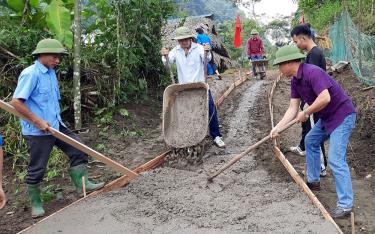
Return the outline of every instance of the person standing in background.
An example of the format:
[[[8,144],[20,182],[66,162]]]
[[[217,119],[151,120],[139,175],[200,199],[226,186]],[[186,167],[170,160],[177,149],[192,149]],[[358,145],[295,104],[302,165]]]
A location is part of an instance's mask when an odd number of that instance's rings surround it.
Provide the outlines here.
[[[197,43],[203,45],[207,43],[209,44],[212,49],[212,42],[209,36],[205,34],[203,29],[201,28],[197,28],[196,31],[198,34],[196,40]],[[221,74],[220,74],[214,61],[214,57],[211,49],[211,59],[208,63],[207,65],[208,67],[208,71],[210,70],[214,71],[211,74],[214,72],[217,76],[220,81],[222,78]],[[210,76],[210,72],[209,74]]]

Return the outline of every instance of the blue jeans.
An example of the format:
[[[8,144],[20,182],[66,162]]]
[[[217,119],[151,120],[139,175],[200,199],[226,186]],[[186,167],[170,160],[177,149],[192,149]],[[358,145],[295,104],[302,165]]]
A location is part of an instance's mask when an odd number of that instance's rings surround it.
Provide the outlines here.
[[[219,123],[217,115],[217,110],[214,103],[212,95],[210,89],[209,92],[209,122],[210,134],[212,138],[219,136],[221,137],[219,126]]]
[[[253,56],[251,56],[248,58],[252,60],[250,61],[254,61],[261,60],[263,59],[263,56],[257,55]],[[253,74],[255,77],[257,73],[256,72],[256,66],[254,65],[252,65]],[[262,66],[263,71],[264,71],[264,67]]]
[[[328,162],[335,180],[337,197],[337,206],[343,208],[352,208],[353,204],[353,193],[349,167],[346,161],[346,150],[350,135],[355,125],[356,118],[356,114],[352,113],[346,117],[342,123],[329,135],[326,132],[321,125],[321,121],[320,119],[305,137],[307,173],[307,178],[308,182],[316,182],[320,180],[320,144],[329,138]]]

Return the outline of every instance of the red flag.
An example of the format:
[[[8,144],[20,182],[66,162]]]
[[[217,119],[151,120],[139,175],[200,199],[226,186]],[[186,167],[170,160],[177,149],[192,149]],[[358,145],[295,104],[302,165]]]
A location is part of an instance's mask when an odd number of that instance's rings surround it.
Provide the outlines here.
[[[302,11],[300,15],[299,23],[302,24],[306,23],[305,22],[304,17],[304,12]]]
[[[237,15],[236,20],[236,25],[234,39],[234,47],[237,48],[241,47],[242,42],[241,35],[241,24],[239,15]]]

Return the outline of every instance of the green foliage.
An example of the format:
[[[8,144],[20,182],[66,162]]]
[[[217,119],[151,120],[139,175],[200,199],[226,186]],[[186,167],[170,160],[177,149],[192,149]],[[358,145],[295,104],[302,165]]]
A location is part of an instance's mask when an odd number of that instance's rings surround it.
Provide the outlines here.
[[[236,14],[238,10],[236,6],[235,1],[225,0],[173,0],[179,9],[177,17],[190,16],[194,16],[208,14],[215,14],[214,20],[217,22],[222,22],[227,20],[231,20]]]
[[[125,109],[123,108],[119,110],[120,115],[124,117],[128,117],[129,115],[128,111]]]
[[[51,184],[52,185],[48,185],[42,188],[41,189],[41,198],[44,203],[48,203],[53,200],[62,198],[61,188],[57,185]]]
[[[105,108],[98,109],[95,113],[95,121],[101,126],[106,126],[112,123],[113,113],[113,108],[109,108],[105,107]]]
[[[345,6],[345,1],[337,0],[324,1],[318,0],[299,0],[298,3],[299,9],[304,11],[305,15],[305,21],[310,23],[316,29],[320,31],[324,31],[328,26],[332,24],[334,20],[338,18]],[[371,34],[375,34],[375,16],[373,11],[372,0],[347,0],[347,9],[356,24],[361,26],[362,30],[366,33]],[[298,19],[294,19],[294,24],[298,23]],[[361,9],[359,3],[361,2],[362,4]]]
[[[46,22],[48,26],[48,27],[58,40],[60,41],[69,48],[72,48],[73,42],[73,34],[71,30],[70,30],[72,23],[71,15],[69,10],[68,9],[64,7],[64,3],[60,0],[54,0],[46,7],[45,11],[46,15]]]
[[[120,0],[115,3],[117,6],[117,23],[121,26],[117,32],[117,60],[119,72],[119,83],[114,91],[120,101],[125,101],[132,96],[138,99],[146,99],[147,87],[157,87],[160,83],[164,69],[160,58],[161,38],[161,27],[165,21],[173,11],[173,5],[171,1],[151,0]]]
[[[73,0],[67,0],[64,1],[60,0],[34,0],[30,1],[26,7],[25,5],[25,1],[21,0],[7,0],[7,6],[14,11],[17,17],[22,18],[22,23],[27,23],[29,27],[36,28],[43,30],[48,27],[49,32],[53,35],[65,45],[69,48],[71,48],[73,43],[73,35],[71,30],[72,22],[71,8],[73,5]]]
[[[289,24],[288,17],[280,19],[276,19],[270,22],[266,27],[267,31],[269,31],[271,36],[272,40],[274,40],[277,45],[280,45],[290,38],[289,33],[290,29]]]
[[[24,9],[24,5],[25,5],[23,0],[7,0],[7,4],[8,4],[10,8],[18,12],[22,11]]]

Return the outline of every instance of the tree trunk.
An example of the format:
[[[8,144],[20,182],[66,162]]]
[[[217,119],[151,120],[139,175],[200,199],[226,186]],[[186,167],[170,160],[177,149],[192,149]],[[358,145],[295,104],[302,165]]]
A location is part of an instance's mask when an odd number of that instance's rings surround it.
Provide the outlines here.
[[[117,61],[117,80],[114,81],[113,100],[113,105],[116,105],[116,99],[118,98],[120,90],[121,82],[122,70],[121,47],[122,43],[121,36],[121,17],[120,2],[118,1],[116,1],[116,9],[117,15],[116,19],[117,25],[117,34],[116,32],[117,38],[117,49],[116,53]]]
[[[80,20],[81,6],[80,0],[75,0],[74,5],[74,53],[73,82],[74,104],[74,111],[75,129],[80,129],[82,128],[81,105],[81,100],[80,79],[80,70],[81,58],[80,54],[81,46],[81,24]]]

